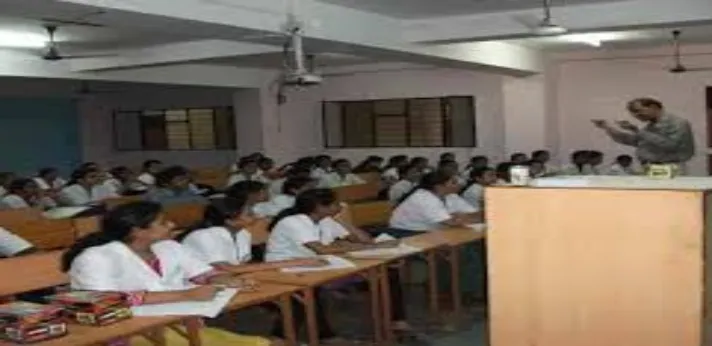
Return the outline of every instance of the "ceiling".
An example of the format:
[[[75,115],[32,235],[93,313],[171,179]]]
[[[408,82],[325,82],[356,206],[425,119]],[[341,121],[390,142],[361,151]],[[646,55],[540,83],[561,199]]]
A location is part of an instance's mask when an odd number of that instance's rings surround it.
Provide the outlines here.
[[[283,57],[281,53],[270,53],[230,58],[213,59],[204,61],[205,63],[221,65],[262,68],[280,68],[283,64]],[[315,68],[334,67],[383,62],[382,58],[379,60],[351,55],[335,53],[317,53],[315,60]]]
[[[542,6],[542,0],[317,0],[327,3],[344,6],[356,9],[380,14],[397,18],[408,19],[428,18],[446,16],[462,15],[538,8]],[[622,0],[552,0],[552,6],[585,4],[618,1]]]

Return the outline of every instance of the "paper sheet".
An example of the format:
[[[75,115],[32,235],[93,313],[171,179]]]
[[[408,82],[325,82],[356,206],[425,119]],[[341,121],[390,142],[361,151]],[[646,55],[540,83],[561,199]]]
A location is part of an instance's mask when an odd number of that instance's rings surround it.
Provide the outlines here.
[[[401,243],[396,247],[391,248],[375,249],[370,249],[351,252],[350,251],[349,255],[355,258],[370,258],[377,257],[375,258],[391,257],[400,256],[421,251],[422,249]],[[373,240],[378,243],[395,240],[397,239],[385,233],[384,232]]]
[[[203,316],[213,318],[217,316],[230,301],[235,294],[237,294],[238,289],[229,288],[217,293],[215,298],[211,301],[203,302],[184,302],[176,303],[154,304],[133,307],[132,311],[135,316]]]
[[[282,268],[280,272],[291,273],[313,272],[322,271],[335,270],[342,269],[355,268],[356,266],[354,263],[346,259],[337,256],[331,255],[325,255],[320,257],[330,263],[326,266],[314,267],[300,267]]]

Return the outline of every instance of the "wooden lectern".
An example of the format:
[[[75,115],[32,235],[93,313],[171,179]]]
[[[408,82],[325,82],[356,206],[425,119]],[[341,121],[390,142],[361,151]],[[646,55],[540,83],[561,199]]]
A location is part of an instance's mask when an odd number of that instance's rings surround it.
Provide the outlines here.
[[[598,177],[545,179],[536,187],[496,187],[486,189],[486,199],[488,226],[488,244],[491,346],[712,346],[712,262],[712,233],[712,178],[679,178],[663,181],[635,178]]]

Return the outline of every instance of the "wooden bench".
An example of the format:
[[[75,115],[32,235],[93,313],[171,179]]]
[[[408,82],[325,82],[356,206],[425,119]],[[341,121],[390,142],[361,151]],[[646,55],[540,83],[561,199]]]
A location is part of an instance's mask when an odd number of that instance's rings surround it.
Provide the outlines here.
[[[196,183],[212,186],[216,188],[220,188],[224,186],[227,182],[230,174],[228,168],[199,168],[201,169],[196,169],[191,172],[193,180]]]
[[[75,238],[73,225],[71,220],[65,219],[47,219],[41,216],[40,212],[36,210],[20,209],[15,210],[8,210],[0,212],[0,227],[5,228],[32,243],[37,249],[48,250],[65,248],[73,244]]]
[[[205,205],[199,204],[180,204],[166,207],[164,210],[165,215],[167,219],[175,223],[177,229],[183,229],[187,228],[193,225],[197,222],[203,219],[204,209],[205,211]]]
[[[379,193],[381,189],[381,183],[366,183],[368,184],[363,184],[339,187],[333,189],[334,192],[339,200],[343,202],[354,202],[374,200],[378,198]]]
[[[143,197],[143,196],[138,195],[136,196],[125,196],[113,198],[111,198],[103,200],[108,209],[113,209],[117,207],[118,206],[132,202],[142,201]]]
[[[377,172],[373,172],[369,173],[362,173],[356,174],[356,175],[367,183],[375,183],[380,184],[381,180],[381,174]]]

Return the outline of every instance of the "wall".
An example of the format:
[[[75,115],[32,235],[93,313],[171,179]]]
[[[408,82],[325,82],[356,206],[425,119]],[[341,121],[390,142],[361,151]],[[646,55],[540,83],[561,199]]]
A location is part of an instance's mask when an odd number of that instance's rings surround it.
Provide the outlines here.
[[[344,157],[355,162],[374,154],[387,157],[396,154],[418,155],[428,157],[435,161],[441,152],[454,151],[462,162],[473,155],[482,154],[498,159],[505,155],[505,127],[503,117],[502,76],[460,70],[438,69],[414,69],[410,70],[364,73],[341,76],[325,76],[325,83],[319,87],[290,93],[288,103],[278,108],[272,104],[265,114],[267,141],[272,144],[267,151],[269,155],[277,157],[294,157],[314,154],[322,151],[323,146],[321,108],[321,101],[377,99],[419,97],[429,97],[474,95],[476,99],[476,115],[478,146],[474,148],[385,148],[363,149],[327,149],[326,153],[336,157]]]
[[[542,148],[548,148],[546,127],[556,123],[550,123],[546,116],[545,76],[539,75],[533,77],[523,78],[515,78],[509,77],[504,80],[503,87],[505,135],[505,148],[507,153],[521,152],[530,153],[534,150]]]
[[[89,97],[82,99],[79,104],[82,128],[83,154],[85,160],[98,162],[107,166],[120,165],[138,166],[143,161],[147,159],[157,159],[169,163],[180,164],[193,167],[202,167],[225,166],[235,161],[237,154],[234,150],[216,151],[115,151],[113,143],[113,112],[118,109],[130,110],[145,109],[157,109],[177,107],[184,107],[191,108],[232,106],[234,90],[230,89],[205,89],[197,88],[193,89],[175,88],[168,86],[156,86],[154,87],[138,87],[123,89],[127,91],[116,94],[108,94]]]
[[[667,71],[671,63],[668,50],[649,49],[645,50],[611,51],[607,52],[571,54],[557,57],[556,72],[558,76],[556,90],[556,110],[559,119],[558,128],[562,149],[558,156],[564,161],[572,150],[590,148],[600,150],[607,154],[607,160],[620,153],[633,153],[632,149],[615,144],[603,133],[591,125],[590,119],[630,119],[624,107],[626,102],[634,97],[647,96],[659,98],[670,112],[685,118],[691,122],[696,138],[698,153],[690,165],[694,174],[706,174],[706,155],[709,151],[706,147],[706,114],[705,89],[712,84],[712,71],[681,74],[672,74]],[[712,46],[687,46],[685,50],[685,64],[691,67],[712,67]],[[640,56],[651,56],[644,59]]]

